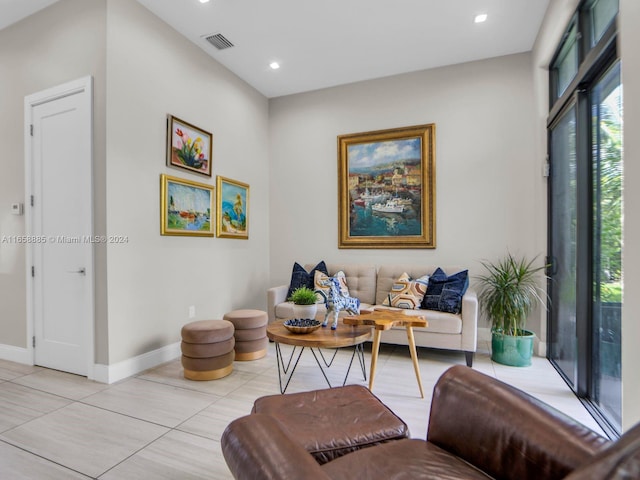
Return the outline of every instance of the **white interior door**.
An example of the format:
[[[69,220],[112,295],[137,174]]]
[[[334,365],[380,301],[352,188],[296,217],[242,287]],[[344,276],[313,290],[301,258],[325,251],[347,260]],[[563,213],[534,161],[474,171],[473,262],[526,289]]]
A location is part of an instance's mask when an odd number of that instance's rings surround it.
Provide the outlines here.
[[[31,207],[30,258],[32,262],[32,300],[34,364],[87,376],[93,361],[93,324],[94,318],[93,291],[92,192],[92,99],[91,78],[80,81],[68,84],[27,97],[26,104],[29,134],[27,140],[30,155]]]

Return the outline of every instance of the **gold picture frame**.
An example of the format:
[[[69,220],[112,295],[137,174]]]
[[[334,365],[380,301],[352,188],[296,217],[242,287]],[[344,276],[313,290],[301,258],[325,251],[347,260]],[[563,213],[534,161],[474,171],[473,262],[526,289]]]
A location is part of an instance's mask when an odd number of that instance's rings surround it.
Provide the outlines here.
[[[217,192],[216,231],[216,235],[221,238],[249,239],[249,185],[245,183],[227,178],[222,176],[217,176],[216,182]]]
[[[160,178],[161,184],[161,203],[160,208],[161,216],[161,235],[199,236],[214,237],[214,231],[212,215],[214,214],[214,186],[162,174]]]
[[[167,131],[166,162],[169,167],[187,170],[187,171],[211,177],[212,175],[212,148],[213,138],[212,134],[196,126],[169,114],[167,117]]]
[[[338,166],[339,248],[436,248],[435,223],[435,123],[352,134],[338,136]]]

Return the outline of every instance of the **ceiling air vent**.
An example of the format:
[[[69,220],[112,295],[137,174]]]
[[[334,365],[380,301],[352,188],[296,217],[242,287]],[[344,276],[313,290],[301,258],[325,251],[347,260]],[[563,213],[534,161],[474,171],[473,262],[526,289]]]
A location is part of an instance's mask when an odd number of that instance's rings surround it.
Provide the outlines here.
[[[222,35],[223,34],[218,33],[205,37],[206,41],[207,41],[219,50],[227,49],[235,45]]]

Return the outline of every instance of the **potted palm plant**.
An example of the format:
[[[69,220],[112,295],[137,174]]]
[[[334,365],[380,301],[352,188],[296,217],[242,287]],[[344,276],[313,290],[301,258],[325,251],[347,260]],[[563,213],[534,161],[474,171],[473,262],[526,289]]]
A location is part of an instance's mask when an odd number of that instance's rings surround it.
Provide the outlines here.
[[[524,258],[517,259],[509,253],[502,259],[496,262],[481,262],[487,271],[485,275],[477,277],[479,281],[479,291],[478,298],[482,312],[487,316],[491,323],[492,329],[492,360],[502,364],[513,366],[530,366],[533,352],[533,342],[535,335],[524,328],[528,315],[536,304],[544,305],[545,292],[537,282],[538,273],[547,266],[536,267],[534,263],[537,257],[529,261]]]
[[[317,304],[316,306],[317,298],[316,293],[310,288],[303,286],[294,290],[288,300],[294,302],[294,314],[295,318],[304,319],[314,319],[317,312]]]

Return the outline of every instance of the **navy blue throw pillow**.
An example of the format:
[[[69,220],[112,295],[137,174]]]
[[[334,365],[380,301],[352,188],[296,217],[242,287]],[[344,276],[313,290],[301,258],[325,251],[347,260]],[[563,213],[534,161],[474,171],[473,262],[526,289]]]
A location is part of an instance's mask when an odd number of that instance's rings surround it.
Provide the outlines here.
[[[314,279],[315,271],[317,270],[322,272],[328,276],[327,268],[324,261],[320,261],[309,273],[299,264],[295,262],[293,267],[290,284],[287,295],[288,300],[294,290],[300,287],[305,286],[313,290],[314,288]]]
[[[426,293],[421,303],[421,308],[456,314],[461,313],[461,308],[462,298],[467,289],[469,284],[468,275],[468,270],[462,271],[448,277],[441,268],[437,268],[435,272],[430,276]]]

